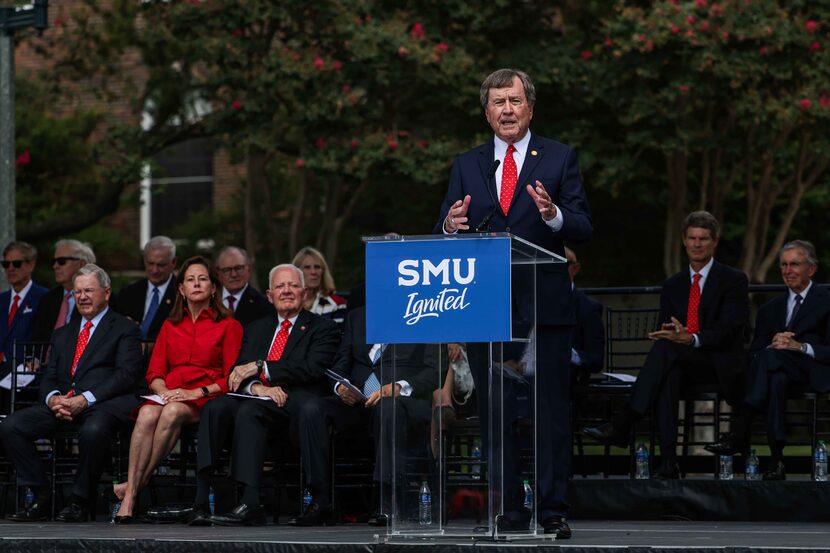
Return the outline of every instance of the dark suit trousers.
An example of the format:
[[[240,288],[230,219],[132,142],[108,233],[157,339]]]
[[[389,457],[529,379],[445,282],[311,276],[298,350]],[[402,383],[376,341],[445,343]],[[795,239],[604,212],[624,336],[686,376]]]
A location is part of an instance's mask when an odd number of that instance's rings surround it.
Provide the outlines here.
[[[632,410],[642,415],[646,414],[653,404],[656,410],[661,448],[665,450],[677,445],[677,417],[681,383],[702,384],[717,384],[716,370],[711,356],[698,348],[675,343],[668,340],[658,340],[651,349],[633,387],[629,404]]]
[[[231,449],[237,412],[244,402],[257,402],[261,400],[251,400],[223,395],[207,402],[202,410],[198,429],[197,468],[199,472],[207,470],[213,471],[220,461],[222,449]]]
[[[117,417],[94,407],[82,412],[73,423],[59,421],[45,404],[39,404],[13,413],[0,424],[0,439],[8,457],[16,468],[19,484],[31,486],[47,486],[49,482],[34,443],[38,439],[49,438],[59,431],[77,429],[79,452],[79,459],[72,493],[81,498],[87,499],[93,495],[110,454],[110,445],[114,440],[121,423]]]
[[[409,429],[426,424],[430,421],[430,402],[424,399],[409,397],[398,397],[393,413],[392,398],[383,398],[375,408],[366,408],[361,405],[348,406],[335,396],[309,398],[299,410],[297,429],[304,471],[307,476],[307,487],[316,498],[330,499],[331,478],[330,471],[331,461],[330,426],[337,432],[365,431],[371,423],[375,446],[375,465],[373,473],[373,481],[389,483],[393,481],[391,464],[392,454],[391,446],[394,438],[398,455],[396,463],[400,468],[406,459],[406,451]]]
[[[760,411],[767,410],[767,431],[769,443],[786,442],[786,407],[788,383],[809,384],[809,365],[815,361],[802,353],[769,348],[761,350],[754,356],[747,376],[745,402]]]

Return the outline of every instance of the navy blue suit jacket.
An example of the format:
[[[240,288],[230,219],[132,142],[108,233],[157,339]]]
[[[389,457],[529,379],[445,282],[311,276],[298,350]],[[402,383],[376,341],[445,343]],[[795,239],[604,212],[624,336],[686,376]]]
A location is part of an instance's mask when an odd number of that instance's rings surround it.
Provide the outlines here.
[[[830,392],[830,291],[820,287],[814,281],[793,322],[794,339],[799,342],[810,344],[814,351],[815,359],[803,355],[803,361],[807,364],[811,386],[816,390],[822,392]],[[751,347],[754,354],[770,345],[775,334],[786,330],[786,324],[788,293],[784,293],[764,304],[758,311],[754,336]]]
[[[563,257],[565,241],[576,243],[590,240],[592,233],[592,224],[589,207],[580,176],[575,152],[566,145],[531,133],[527,151],[508,214],[498,209],[490,222],[490,230],[494,232],[508,232]],[[443,223],[451,205],[467,195],[471,196],[468,214],[469,224],[472,230],[494,209],[497,198],[494,179],[486,178],[494,159],[494,141],[492,140],[457,157],[452,168],[448,190],[443,201],[434,233],[443,233]],[[537,277],[537,322],[542,324],[569,325],[574,323],[574,308],[572,300],[571,286],[566,263],[539,265]],[[563,216],[563,227],[556,233],[543,220],[526,188],[528,184],[535,185],[536,180],[540,181]],[[526,313],[528,305],[522,305],[523,294],[518,294],[519,310]]]
[[[15,340],[22,341],[27,341],[31,339],[33,324],[38,308],[41,297],[49,290],[34,283],[19,306],[17,313],[10,328],[8,324],[8,314],[12,299],[12,289],[0,294],[0,349],[4,354],[4,360],[9,362],[15,357],[13,352]]]

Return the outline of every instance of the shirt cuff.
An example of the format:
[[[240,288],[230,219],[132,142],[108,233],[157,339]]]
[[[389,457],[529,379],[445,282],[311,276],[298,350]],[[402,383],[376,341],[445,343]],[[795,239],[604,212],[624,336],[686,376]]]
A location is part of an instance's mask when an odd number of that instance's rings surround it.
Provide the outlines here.
[[[455,231],[450,232],[446,230],[446,226],[447,218],[446,216],[444,220],[442,223],[442,232],[445,234],[455,234],[459,231],[458,230],[457,228]]]
[[[701,346],[699,336],[696,332],[692,335],[693,337],[693,342],[692,346],[695,348],[699,348]]]
[[[48,407],[48,402],[51,397],[55,395],[60,395],[60,391],[58,390],[54,390],[50,392],[49,392],[46,397],[45,399],[45,403]]]
[[[242,392],[248,395],[254,396],[256,394],[253,394],[252,390],[252,386],[255,384],[262,384],[262,382],[258,380],[255,380],[250,383],[246,386]]]
[[[555,217],[548,221],[544,222],[550,227],[552,231],[556,232],[560,231],[563,226],[564,221],[561,209],[554,203],[557,212]]]
[[[579,366],[582,365],[582,361],[580,356],[578,352],[574,349],[572,347],[571,352],[571,364]]]
[[[811,345],[809,344],[805,344],[806,347],[805,354],[812,358],[815,358],[815,353]]]
[[[269,381],[271,381],[271,376],[268,367],[268,363],[267,361],[263,363],[263,367],[262,372],[265,378]]]
[[[90,407],[96,402],[96,399],[94,395],[91,391],[86,391],[81,394],[87,400],[89,408]]]
[[[411,396],[413,391],[412,387],[406,380],[400,380],[395,382],[401,386],[400,396],[407,397]]]

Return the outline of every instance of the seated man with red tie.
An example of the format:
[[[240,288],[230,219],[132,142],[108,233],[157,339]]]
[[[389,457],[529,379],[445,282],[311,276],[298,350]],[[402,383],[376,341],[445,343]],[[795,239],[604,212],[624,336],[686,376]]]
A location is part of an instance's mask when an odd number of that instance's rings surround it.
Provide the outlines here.
[[[6,318],[0,315],[0,363],[11,363],[12,359],[20,356],[20,351],[14,354],[14,341],[29,341],[33,323],[41,297],[46,293],[47,289],[33,282],[31,277],[37,260],[37,251],[34,246],[25,242],[13,241],[4,247],[2,265],[11,289],[0,294],[0,314],[6,314]]]
[[[724,397],[733,405],[737,405],[743,373],[743,346],[749,310],[748,279],[744,273],[715,261],[714,255],[719,239],[719,224],[713,215],[702,210],[688,214],[682,225],[683,241],[690,265],[664,282],[660,299],[661,329],[648,334],[654,343],[633,387],[628,407],[610,422],[583,430],[584,434],[601,442],[624,447],[629,443],[633,423],[655,406],[662,457],[653,477],[673,479],[679,475],[676,456],[677,434],[677,416],[681,386],[689,384],[717,384]]]
[[[74,277],[73,293],[80,317],[54,332],[48,364],[44,370],[40,388],[41,403],[13,413],[0,424],[0,442],[15,468],[19,484],[31,487],[34,493],[34,504],[9,517],[13,521],[27,522],[47,520],[50,510],[49,482],[35,445],[36,440],[49,437],[60,429],[77,428],[79,459],[71,495],[56,520],[64,522],[80,522],[88,520],[90,504],[110,452],[110,447],[120,426],[130,421],[132,412],[141,403],[137,395],[143,388],[143,360],[138,329],[134,323],[108,308],[110,293],[110,278],[102,268],[90,263],[81,268]]]
[[[245,327],[240,354],[228,380],[230,390],[253,396],[268,397],[268,401],[226,395],[212,400],[204,408],[198,430],[197,487],[193,508],[177,513],[148,513],[151,518],[174,519],[176,514],[194,524],[245,525],[265,523],[265,511],[260,505],[260,481],[271,429],[284,427],[308,398],[324,394],[327,388],[325,370],[331,365],[339,339],[339,330],[334,322],[302,308],[306,288],[302,271],[293,265],[283,263],[270,270],[267,297],[276,309],[271,317],[261,318]],[[231,445],[231,477],[245,487],[240,504],[227,514],[210,517],[207,507],[212,477],[223,448]]]

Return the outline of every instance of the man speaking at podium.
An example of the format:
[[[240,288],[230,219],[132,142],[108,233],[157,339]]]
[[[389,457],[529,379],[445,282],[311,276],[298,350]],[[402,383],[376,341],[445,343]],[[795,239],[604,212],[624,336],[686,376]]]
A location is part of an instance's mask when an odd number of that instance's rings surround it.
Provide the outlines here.
[[[564,257],[564,242],[582,242],[591,239],[592,225],[588,203],[581,181],[575,152],[568,146],[528,131],[535,105],[535,88],[528,75],[514,69],[499,69],[487,77],[481,85],[480,99],[484,114],[494,133],[494,139],[459,156],[453,164],[448,188],[434,232],[448,234],[467,231],[508,232]],[[567,265],[563,264],[542,264],[537,268],[536,313],[537,337],[537,422],[537,514],[546,534],[555,534],[557,538],[570,538],[571,532],[566,520],[568,508],[566,498],[571,450],[569,419],[569,376],[571,327],[574,323],[574,309]],[[505,463],[504,515],[498,521],[499,531],[527,530],[530,515],[522,506],[523,496],[518,466],[510,467]],[[482,429],[487,429],[487,360],[485,347],[474,347],[479,353],[470,355]],[[515,303],[529,312],[533,308],[517,296]],[[533,321],[532,313],[520,314]]]

